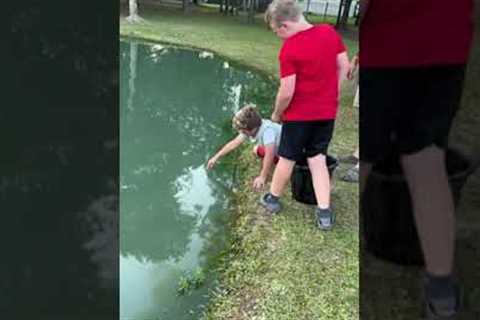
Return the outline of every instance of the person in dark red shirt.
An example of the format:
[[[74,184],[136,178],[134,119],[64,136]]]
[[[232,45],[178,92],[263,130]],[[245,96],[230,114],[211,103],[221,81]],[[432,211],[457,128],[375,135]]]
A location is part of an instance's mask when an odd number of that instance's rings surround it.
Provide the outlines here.
[[[409,189],[417,228],[424,256],[426,271],[425,298],[428,319],[450,319],[457,313],[459,306],[458,286],[454,283],[452,275],[455,238],[455,222],[453,198],[449,186],[445,163],[445,153],[451,123],[460,102],[465,71],[473,33],[473,4],[471,0],[397,0],[393,1],[379,0],[368,0],[361,3],[360,44],[360,187],[363,192],[372,167],[393,154],[398,155]]]
[[[271,120],[278,122],[284,122],[278,154],[280,159],[274,173],[270,191],[262,197],[261,204],[270,211],[276,214],[281,208],[279,199],[291,175],[296,162],[307,160],[312,176],[317,203],[316,214],[318,227],[326,230],[331,228],[334,222],[334,215],[330,207],[330,183],[326,160],[327,149],[332,136],[338,106],[341,83],[348,71],[349,61],[342,39],[330,25],[311,25],[304,18],[301,10],[294,0],[274,0],[269,6],[265,14],[265,20],[269,26],[283,41],[279,56],[280,66],[280,84]]]

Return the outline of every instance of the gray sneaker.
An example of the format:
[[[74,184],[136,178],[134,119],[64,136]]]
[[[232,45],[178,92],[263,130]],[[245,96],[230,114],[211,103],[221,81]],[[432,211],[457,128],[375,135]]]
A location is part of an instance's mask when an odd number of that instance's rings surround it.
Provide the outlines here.
[[[266,193],[268,194],[263,195],[260,200],[260,204],[269,212],[272,214],[277,214],[281,209],[281,205],[278,198],[273,196],[271,193]]]
[[[461,292],[460,288],[458,284],[454,284],[450,294],[441,296],[433,296],[433,294],[429,292],[428,287],[429,286],[428,281],[425,281],[425,314],[427,320],[455,320],[459,311],[461,303]]]
[[[340,157],[339,160],[341,163],[352,164],[357,164],[359,160],[356,156],[352,155],[347,155],[349,156]]]
[[[359,180],[359,172],[357,167],[355,166],[350,168],[349,168],[346,173],[342,178],[343,181],[348,182],[358,182]]]
[[[331,230],[335,222],[335,216],[334,212],[330,209],[321,209],[317,207],[315,210],[317,225],[319,229],[327,231],[327,230]]]

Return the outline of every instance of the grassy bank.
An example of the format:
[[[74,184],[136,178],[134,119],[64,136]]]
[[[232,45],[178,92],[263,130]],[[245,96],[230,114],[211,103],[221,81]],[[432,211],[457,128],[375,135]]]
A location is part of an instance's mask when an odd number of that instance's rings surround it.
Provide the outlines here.
[[[250,149],[244,148],[238,160],[239,176],[237,190],[233,197],[234,206],[231,243],[219,266],[220,284],[213,294],[204,319],[259,319],[286,320],[299,319],[358,319],[358,186],[338,181],[338,175],[345,171],[346,167],[339,168],[332,195],[333,207],[337,214],[337,225],[332,232],[321,232],[315,227],[312,208],[297,203],[292,200],[288,191],[282,199],[284,209],[281,215],[273,218],[257,205],[260,194],[253,192],[251,188],[252,179],[258,173],[259,163],[250,155]],[[131,25],[121,19],[121,35],[209,50],[230,60],[236,61],[265,74],[276,77],[278,72],[277,57],[281,42],[265,26],[259,16],[254,24],[246,24],[241,17],[224,16],[206,9],[185,15],[178,10],[147,10],[140,13],[148,22],[138,25]],[[353,89],[351,83],[347,83],[343,91],[342,104],[330,153],[345,154],[352,152],[358,141],[357,110],[352,107]],[[356,51],[357,41],[349,34],[344,37],[350,52]],[[264,108],[269,109],[272,101]]]
[[[189,14],[184,14],[175,9],[148,9],[141,12],[142,17],[146,19],[146,23],[133,25],[129,24],[122,18],[120,28],[121,35],[173,43],[198,48],[207,49],[218,54],[249,66],[261,72],[276,75],[278,71],[277,58],[280,42],[266,26],[260,15],[255,18],[255,22],[251,24],[246,23],[244,17],[238,16],[225,16],[219,13],[214,9],[203,8]],[[350,51],[356,50],[356,40],[351,37],[344,39]]]

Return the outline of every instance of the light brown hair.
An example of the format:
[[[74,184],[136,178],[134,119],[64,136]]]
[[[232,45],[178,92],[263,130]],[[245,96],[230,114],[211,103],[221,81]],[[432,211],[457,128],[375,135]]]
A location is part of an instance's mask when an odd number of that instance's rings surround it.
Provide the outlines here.
[[[256,108],[255,104],[247,104],[237,112],[234,116],[232,120],[232,124],[233,128],[237,131],[244,130],[251,130],[256,129],[260,127],[262,122],[262,119]]]
[[[302,11],[295,0],[275,0],[271,2],[266,11],[264,17],[265,22],[267,23],[269,27],[273,24],[278,28],[283,22],[288,21],[298,22],[302,16]]]

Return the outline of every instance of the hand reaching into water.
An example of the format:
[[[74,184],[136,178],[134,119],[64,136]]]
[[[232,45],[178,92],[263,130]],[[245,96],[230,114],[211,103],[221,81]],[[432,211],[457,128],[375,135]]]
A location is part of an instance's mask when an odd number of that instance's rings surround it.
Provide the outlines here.
[[[219,158],[213,157],[212,158],[208,160],[207,165],[207,169],[210,170],[214,167],[218,159]]]

